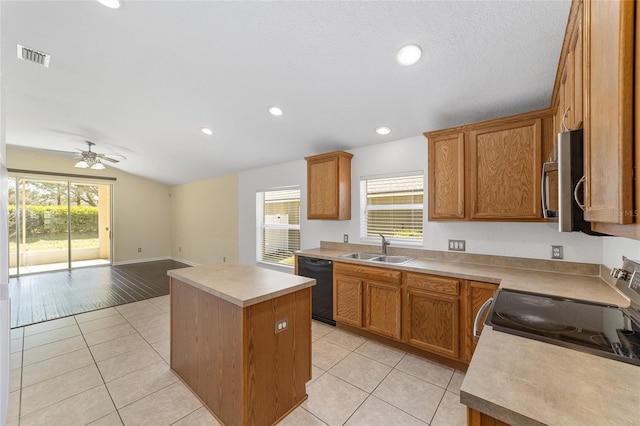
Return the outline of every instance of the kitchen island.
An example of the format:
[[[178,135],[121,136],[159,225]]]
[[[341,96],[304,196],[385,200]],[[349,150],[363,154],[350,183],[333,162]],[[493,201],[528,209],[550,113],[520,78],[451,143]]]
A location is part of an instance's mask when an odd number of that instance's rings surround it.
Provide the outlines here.
[[[223,263],[169,271],[171,291],[171,349],[170,364],[172,369],[223,425],[268,425],[275,424],[306,399],[306,382],[311,379],[311,286],[315,285],[315,280],[248,265]]]

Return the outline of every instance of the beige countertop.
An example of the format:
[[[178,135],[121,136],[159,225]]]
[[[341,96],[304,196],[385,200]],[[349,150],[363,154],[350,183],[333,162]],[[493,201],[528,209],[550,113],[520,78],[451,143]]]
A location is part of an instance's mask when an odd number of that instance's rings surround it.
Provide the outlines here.
[[[315,285],[315,280],[290,274],[250,265],[223,263],[171,270],[166,273],[172,278],[193,286],[241,307],[245,307],[297,291]]]
[[[629,301],[597,276],[590,276],[496,266],[429,259],[419,257],[401,265],[391,265],[366,261],[340,258],[349,251],[320,248],[297,251],[298,255],[315,257],[348,263],[366,264],[372,266],[445,276],[477,281],[500,284],[500,287],[533,292],[558,296],[568,297],[617,305],[623,307],[629,307]]]
[[[640,367],[574,350],[504,333],[485,327],[463,382],[460,394],[462,403],[512,425],[638,425],[640,401]],[[630,302],[599,277],[428,259],[420,257],[393,269],[398,269],[486,282],[499,283],[500,287],[581,299],[627,307]],[[383,267],[391,267],[370,262],[344,259],[338,257],[346,251],[322,249],[302,250],[296,254]]]

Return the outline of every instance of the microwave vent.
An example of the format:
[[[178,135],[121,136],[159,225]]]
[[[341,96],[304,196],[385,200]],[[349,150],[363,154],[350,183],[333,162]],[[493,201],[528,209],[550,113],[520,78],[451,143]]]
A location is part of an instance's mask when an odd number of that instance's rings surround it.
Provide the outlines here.
[[[17,58],[40,65],[48,68],[50,61],[50,55],[40,51],[18,44],[17,45]]]

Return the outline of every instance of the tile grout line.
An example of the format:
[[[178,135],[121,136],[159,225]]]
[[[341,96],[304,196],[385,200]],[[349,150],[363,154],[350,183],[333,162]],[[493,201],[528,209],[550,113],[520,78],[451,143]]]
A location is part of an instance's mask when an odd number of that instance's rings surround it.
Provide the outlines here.
[[[115,410],[122,424],[125,425],[120,415],[119,411],[111,394],[101,371],[97,364],[93,353],[87,341],[81,328],[80,327],[76,317],[74,315],[74,318],[80,329],[81,335],[89,351],[91,357],[103,383],[102,385],[107,392]],[[96,421],[101,419],[95,419]]]

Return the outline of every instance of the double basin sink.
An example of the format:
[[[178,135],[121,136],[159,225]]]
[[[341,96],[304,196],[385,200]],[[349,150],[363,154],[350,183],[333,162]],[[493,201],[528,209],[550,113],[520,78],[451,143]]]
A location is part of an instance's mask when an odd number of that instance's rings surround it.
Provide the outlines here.
[[[414,259],[414,257],[406,256],[397,256],[391,255],[377,254],[362,252],[355,252],[342,255],[340,257],[344,258],[360,260],[364,260],[373,262],[393,264],[399,265],[407,262]]]

